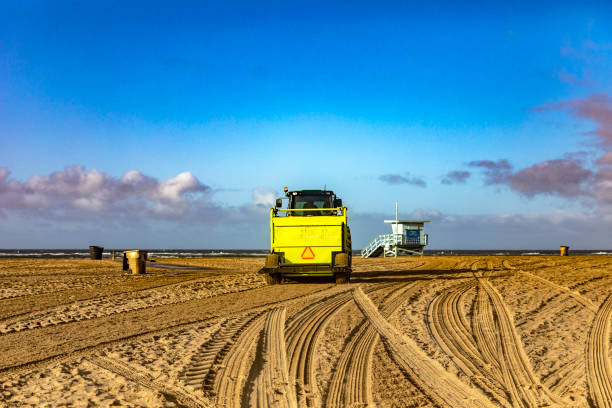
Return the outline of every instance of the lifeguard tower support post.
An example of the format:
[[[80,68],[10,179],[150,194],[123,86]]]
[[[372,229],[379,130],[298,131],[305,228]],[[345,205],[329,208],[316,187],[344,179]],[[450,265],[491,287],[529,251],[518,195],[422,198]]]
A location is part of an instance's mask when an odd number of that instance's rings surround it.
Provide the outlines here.
[[[424,224],[431,221],[421,220],[398,220],[398,208],[396,203],[396,220],[385,220],[384,223],[390,223],[392,227],[392,233],[379,235],[360,252],[363,258],[371,257],[407,255],[417,255],[422,256],[424,248],[428,243],[428,235],[424,231]]]

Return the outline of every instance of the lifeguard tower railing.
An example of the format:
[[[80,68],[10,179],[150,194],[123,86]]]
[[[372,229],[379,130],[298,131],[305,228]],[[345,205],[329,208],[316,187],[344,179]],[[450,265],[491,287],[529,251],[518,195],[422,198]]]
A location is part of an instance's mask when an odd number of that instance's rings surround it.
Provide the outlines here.
[[[362,249],[361,254],[364,258],[381,256],[415,255],[422,255],[424,246],[428,245],[428,234],[424,234],[420,237],[408,237],[404,234],[395,234],[382,234],[378,236],[364,248]]]

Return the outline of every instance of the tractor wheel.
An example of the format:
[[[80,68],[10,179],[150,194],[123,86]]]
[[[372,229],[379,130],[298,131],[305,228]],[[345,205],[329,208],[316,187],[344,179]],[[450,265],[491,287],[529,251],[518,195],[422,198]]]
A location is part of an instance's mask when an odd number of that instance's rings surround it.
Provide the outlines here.
[[[352,265],[352,242],[350,229],[347,225],[347,252],[349,257],[348,262],[348,266],[351,267]]]
[[[277,268],[279,265],[279,255],[274,253],[272,254],[267,255],[266,260],[265,267],[268,268]]]
[[[335,275],[335,280],[336,284],[348,284],[350,280],[348,272],[343,271],[341,272],[336,272]]]
[[[273,274],[267,273],[265,279],[266,277],[266,283],[270,285],[280,284],[281,283],[281,279],[279,274]]]
[[[261,269],[261,272],[265,274],[265,278],[268,285],[273,285],[281,283],[281,275],[278,273],[279,269],[279,255],[275,253],[270,253],[266,258],[265,267]]]
[[[334,266],[339,267],[348,267],[349,265],[349,254],[345,252],[341,253],[337,253],[335,257],[334,264]]]

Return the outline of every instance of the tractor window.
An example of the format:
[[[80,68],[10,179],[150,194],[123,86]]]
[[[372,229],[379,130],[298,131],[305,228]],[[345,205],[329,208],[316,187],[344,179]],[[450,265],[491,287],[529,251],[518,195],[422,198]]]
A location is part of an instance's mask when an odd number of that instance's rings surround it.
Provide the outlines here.
[[[301,209],[330,208],[331,206],[331,197],[327,196],[315,195],[300,195],[298,196],[293,196],[292,204],[291,208],[296,209]],[[293,215],[304,216],[317,216],[324,215],[322,211],[296,211]]]

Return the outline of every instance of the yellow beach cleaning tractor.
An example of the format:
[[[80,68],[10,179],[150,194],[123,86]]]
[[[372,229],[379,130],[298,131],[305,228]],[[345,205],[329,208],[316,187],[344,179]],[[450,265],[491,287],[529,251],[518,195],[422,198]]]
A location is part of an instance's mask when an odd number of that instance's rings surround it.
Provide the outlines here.
[[[337,283],[348,283],[350,279],[352,255],[351,235],[347,222],[347,208],[342,206],[342,200],[331,191],[325,190],[310,190],[290,191],[285,187],[285,194],[288,199],[287,209],[282,208],[282,199],[277,199],[275,207],[270,210],[270,224],[271,244],[270,253],[267,257],[265,267],[260,271],[266,274],[266,279],[269,284],[280,284],[285,277],[333,277]]]

